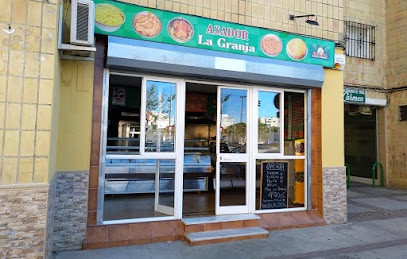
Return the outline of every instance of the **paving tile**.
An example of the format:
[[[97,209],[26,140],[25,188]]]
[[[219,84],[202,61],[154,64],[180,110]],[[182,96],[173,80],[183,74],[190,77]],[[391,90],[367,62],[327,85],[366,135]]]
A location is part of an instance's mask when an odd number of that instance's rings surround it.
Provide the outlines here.
[[[407,209],[407,203],[405,202],[393,200],[392,199],[379,197],[380,198],[368,198],[358,199],[354,199],[354,201],[361,203],[391,211],[396,210],[398,210]]]

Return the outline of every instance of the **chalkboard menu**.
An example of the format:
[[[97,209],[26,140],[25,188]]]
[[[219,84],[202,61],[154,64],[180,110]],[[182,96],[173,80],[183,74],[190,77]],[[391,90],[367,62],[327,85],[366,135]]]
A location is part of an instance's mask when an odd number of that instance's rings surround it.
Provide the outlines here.
[[[288,162],[263,162],[261,165],[261,179],[260,194],[261,196],[260,201],[260,205],[261,209],[272,209],[287,208],[287,194],[288,196],[287,189],[288,166]]]

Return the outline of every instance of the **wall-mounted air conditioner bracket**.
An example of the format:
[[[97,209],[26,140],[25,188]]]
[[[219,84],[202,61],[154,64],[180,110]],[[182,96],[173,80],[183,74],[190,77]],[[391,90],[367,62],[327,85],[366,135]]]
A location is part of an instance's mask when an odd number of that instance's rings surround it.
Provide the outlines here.
[[[96,52],[96,48],[94,47],[77,46],[75,45],[61,43],[57,45],[60,53],[60,59],[84,60],[94,60],[94,53]]]
[[[63,27],[63,7],[61,4],[59,12],[59,17],[58,40],[58,47],[60,55],[60,59],[83,60],[94,60],[94,55],[96,51],[96,47],[77,45],[63,43],[62,36],[64,28]]]

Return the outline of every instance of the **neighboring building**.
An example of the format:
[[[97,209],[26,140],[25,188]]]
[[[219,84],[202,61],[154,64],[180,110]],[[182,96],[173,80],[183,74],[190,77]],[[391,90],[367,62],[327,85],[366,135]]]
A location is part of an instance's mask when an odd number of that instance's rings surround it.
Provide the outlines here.
[[[405,115],[407,102],[406,90],[407,71],[404,64],[404,53],[406,49],[404,43],[406,38],[403,25],[407,19],[403,11],[407,4],[403,1],[378,1],[368,4],[369,8],[362,4],[350,4],[350,1],[344,1],[343,11],[344,29],[343,36],[346,49],[346,68],[344,72],[345,130],[345,162],[349,167],[353,180],[372,184],[373,167],[377,168],[376,177],[376,184],[384,183],[388,187],[407,188],[406,172],[407,160],[405,156],[407,149],[407,144],[400,140],[406,138],[407,132]],[[351,100],[345,98],[352,95],[359,98]],[[383,167],[384,180],[383,178],[380,163]]]
[[[50,257],[53,251],[109,247],[184,239],[196,245],[187,233],[216,227],[207,223],[191,225],[190,218],[203,222],[207,216],[216,216],[216,225],[233,226],[256,226],[253,237],[265,237],[270,230],[347,222],[345,162],[359,181],[366,179],[371,162],[379,161],[384,165],[386,185],[407,188],[405,176],[407,144],[399,140],[406,138],[406,80],[403,56],[404,46],[403,21],[407,20],[402,1],[387,2],[313,1],[186,1],[95,1],[97,23],[93,46],[68,45],[72,1],[3,0],[0,12],[0,103],[1,111],[0,212],[0,257]],[[345,71],[334,65],[334,55],[346,54]],[[87,2],[79,6],[80,19],[87,18]],[[272,141],[264,141],[262,133],[274,132]],[[378,152],[363,157],[366,145]],[[278,117],[274,122],[259,124],[259,119]],[[315,16],[290,18],[290,14]],[[109,13],[111,20],[105,21],[104,12]],[[344,87],[350,96],[343,98]],[[370,161],[367,166],[359,161]]]
[[[259,119],[260,122],[267,125],[271,127],[278,127],[280,122],[279,118],[275,117],[264,117]]]

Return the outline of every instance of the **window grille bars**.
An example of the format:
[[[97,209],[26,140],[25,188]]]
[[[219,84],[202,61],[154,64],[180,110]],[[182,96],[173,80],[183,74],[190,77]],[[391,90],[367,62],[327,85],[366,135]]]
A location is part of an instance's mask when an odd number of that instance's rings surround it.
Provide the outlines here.
[[[345,52],[347,56],[357,57],[358,58],[369,59],[373,61],[375,60],[375,26],[368,25],[349,21],[345,21],[346,34],[345,38],[346,50]]]
[[[404,106],[399,106],[399,121],[407,121],[407,105],[402,105]]]

